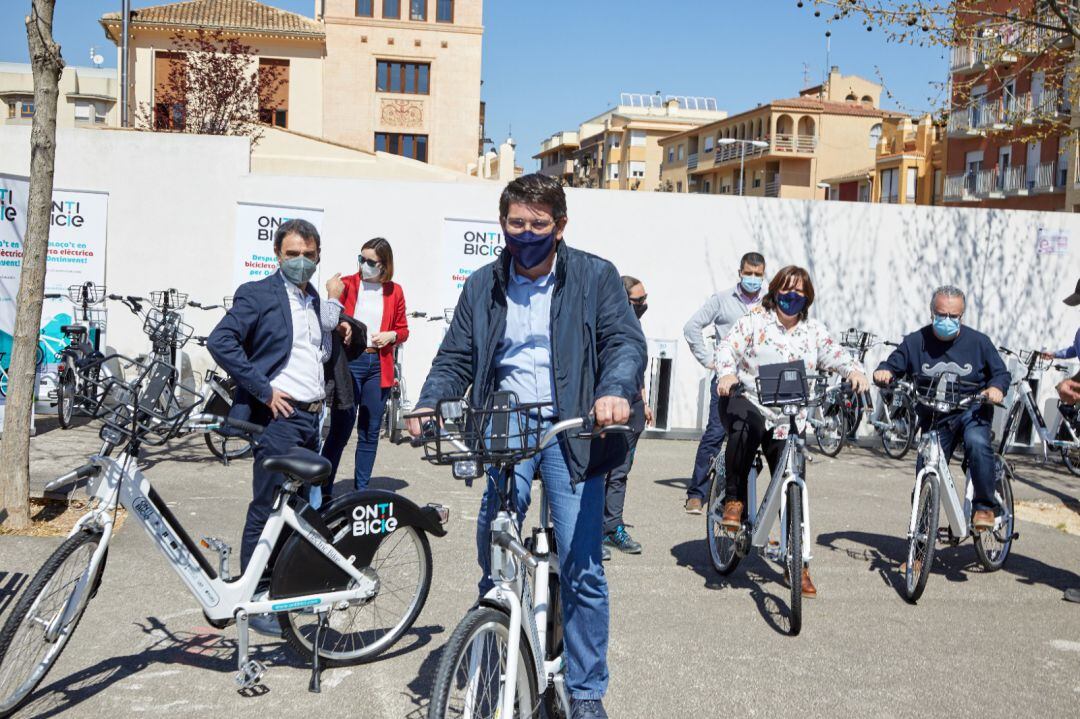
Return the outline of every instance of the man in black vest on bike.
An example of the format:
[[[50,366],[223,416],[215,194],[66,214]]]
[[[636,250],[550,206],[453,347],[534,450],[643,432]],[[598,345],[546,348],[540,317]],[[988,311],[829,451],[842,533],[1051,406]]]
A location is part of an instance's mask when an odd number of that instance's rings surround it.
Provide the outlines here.
[[[945,456],[950,459],[957,444],[963,440],[974,487],[972,526],[976,532],[992,530],[998,505],[994,496],[995,457],[991,446],[990,431],[994,405],[1002,401],[1009,387],[1011,376],[992,341],[984,334],[960,324],[966,306],[964,294],[960,289],[947,285],[934,290],[931,301],[932,323],[907,336],[874,373],[874,381],[885,386],[896,376],[935,378],[947,374],[954,375],[958,381],[980,385],[989,404],[978,404],[940,419],[937,427]],[[927,422],[926,413],[920,410],[920,416]]]

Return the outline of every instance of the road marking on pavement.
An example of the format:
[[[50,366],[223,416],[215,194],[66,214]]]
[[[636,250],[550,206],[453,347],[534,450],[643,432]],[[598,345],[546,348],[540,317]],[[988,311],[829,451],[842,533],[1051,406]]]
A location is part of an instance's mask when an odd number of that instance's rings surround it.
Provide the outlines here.
[[[1052,647],[1061,651],[1068,651],[1080,653],[1080,642],[1064,640],[1052,640],[1050,643]]]

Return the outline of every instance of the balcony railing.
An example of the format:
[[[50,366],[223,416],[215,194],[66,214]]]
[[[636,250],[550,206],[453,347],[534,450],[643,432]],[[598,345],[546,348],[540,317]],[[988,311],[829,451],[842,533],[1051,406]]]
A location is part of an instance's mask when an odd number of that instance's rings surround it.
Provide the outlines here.
[[[979,197],[988,197],[1002,194],[999,169],[995,167],[990,169],[982,170],[975,174],[975,195]]]
[[[971,201],[977,199],[974,193],[974,175],[970,172],[957,175],[946,176],[944,194],[946,201]]]
[[[718,144],[715,151],[715,163],[729,162],[734,160],[737,161],[744,157],[748,159],[754,157],[756,157],[768,152],[769,148],[757,147],[739,142],[728,144]]]
[[[773,152],[811,153],[815,152],[817,143],[817,139],[816,135],[805,135],[777,134],[773,141]]]
[[[688,171],[696,169],[698,167],[699,157],[698,153],[695,152],[688,155],[687,162],[687,167]]]
[[[1033,192],[1052,192],[1060,190],[1066,185],[1066,172],[1059,172],[1058,161],[1052,161],[1039,165],[1032,187]]]
[[[1014,194],[1028,191],[1026,169],[1025,165],[1006,167],[1001,176],[1001,188],[1004,193],[1009,194]]]
[[[764,196],[768,198],[779,198],[781,185],[780,180],[774,180],[766,183],[764,187]]]

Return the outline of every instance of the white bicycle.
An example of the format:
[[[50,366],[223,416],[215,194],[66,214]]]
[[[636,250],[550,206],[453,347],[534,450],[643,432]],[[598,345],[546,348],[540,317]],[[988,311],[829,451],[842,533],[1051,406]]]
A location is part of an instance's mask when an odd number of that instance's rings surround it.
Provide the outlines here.
[[[471,409],[464,400],[443,400],[432,414],[413,415],[425,421],[425,438],[414,442],[425,446],[425,458],[436,464],[453,465],[454,477],[470,481],[483,475],[485,466],[492,468],[501,506],[491,525],[491,553],[490,576],[494,586],[459,623],[442,654],[436,673],[428,719],[463,718],[471,719],[532,719],[540,716],[541,703],[550,719],[570,717],[569,698],[565,685],[562,633],[563,626],[559,595],[559,560],[546,495],[541,495],[540,524],[525,537],[516,520],[515,464],[537,454],[561,434],[573,431],[578,438],[591,439],[599,436],[588,417],[559,421],[541,434],[537,414],[547,404],[518,404],[511,393],[495,393],[490,407],[482,410]],[[603,433],[631,432],[630,426],[604,426]]]
[[[91,507],[27,585],[0,631],[0,718],[9,716],[25,703],[56,662],[98,590],[112,538],[116,508],[121,505],[144,531],[202,608],[209,624],[221,629],[235,622],[238,636],[236,687],[247,693],[257,688],[266,666],[249,655],[249,616],[267,613],[276,614],[288,645],[313,663],[310,690],[318,693],[321,666],[367,662],[395,643],[414,622],[426,600],[431,581],[432,558],[426,534],[445,535],[446,509],[435,504],[421,508],[395,493],[369,490],[341,496],[320,514],[299,496],[303,486],[322,482],[330,472],[330,463],[315,452],[301,449],[264,459],[265,468],[286,475],[247,569],[237,578],[229,574],[229,546],[215,538],[204,538],[201,545],[218,553],[218,569],[212,566],[138,466],[140,448],[164,444],[194,423],[243,433],[256,442],[262,426],[211,415],[191,416],[202,398],[187,389],[188,400],[178,410],[174,368],[158,361],[145,364],[114,355],[103,359],[123,362],[130,383],[113,376],[100,381],[95,417],[103,421],[101,451],[86,464],[49,484],[50,490],[78,479],[85,480]]]

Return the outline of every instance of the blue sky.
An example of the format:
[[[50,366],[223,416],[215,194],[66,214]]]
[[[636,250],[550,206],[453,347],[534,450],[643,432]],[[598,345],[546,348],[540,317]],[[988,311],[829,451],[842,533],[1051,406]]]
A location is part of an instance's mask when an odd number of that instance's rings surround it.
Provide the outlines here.
[[[761,0],[739,3],[728,0],[667,0],[663,2],[614,2],[610,0],[486,0],[484,14],[483,98],[487,104],[487,136],[500,143],[511,129],[519,150],[519,163],[532,170],[541,140],[556,131],[576,128],[581,121],[610,107],[622,92],[716,96],[720,107],[734,114],[773,99],[794,96],[803,85],[805,62],[813,85],[820,80],[825,67],[825,30],[832,30],[831,61],[845,73],[875,78],[879,72],[896,100],[883,100],[883,105],[915,112],[933,107],[941,90],[933,84],[946,78],[947,66],[942,49],[923,49],[886,43],[880,31],[867,32],[858,22],[827,25],[793,0]],[[120,10],[120,0],[58,0],[54,31],[69,65],[89,65],[90,46],[97,47],[107,66],[115,67],[116,47],[106,41],[97,19],[105,12]],[[23,19],[30,0],[0,0],[0,61],[28,61]],[[314,0],[263,0],[272,6],[311,15]],[[160,0],[133,0],[133,7],[160,4]]]

